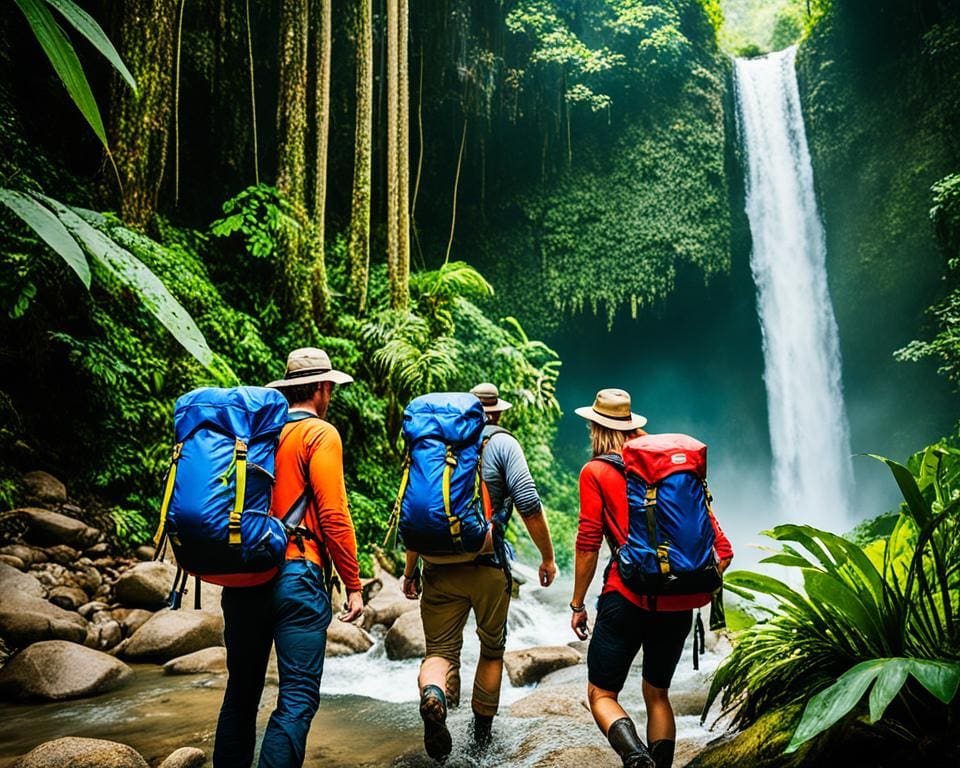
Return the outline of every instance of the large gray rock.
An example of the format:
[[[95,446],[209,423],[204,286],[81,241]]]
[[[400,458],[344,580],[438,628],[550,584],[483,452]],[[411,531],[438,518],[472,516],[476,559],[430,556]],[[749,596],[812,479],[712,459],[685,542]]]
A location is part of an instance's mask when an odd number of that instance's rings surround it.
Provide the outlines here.
[[[326,656],[343,656],[366,652],[373,646],[373,639],[361,628],[353,624],[340,621],[336,617],[330,622],[327,632]]]
[[[380,582],[380,587],[364,607],[362,622],[363,628],[367,630],[378,624],[389,628],[402,615],[409,612],[418,610],[419,604],[417,600],[410,600],[405,597],[402,591],[401,583],[398,579],[381,569],[374,580]]]
[[[166,604],[178,569],[168,563],[149,561],[136,564],[120,576],[114,585],[114,593],[116,600],[125,606],[144,608],[159,608]]]
[[[206,755],[202,750],[192,747],[185,747],[177,750],[167,757],[157,768],[202,768],[206,763]]]
[[[189,654],[172,659],[163,665],[164,675],[227,673],[226,656],[226,651],[224,647],[217,646],[203,649]]]
[[[80,643],[85,641],[87,634],[87,622],[77,613],[60,608],[44,599],[27,594],[15,593],[7,593],[0,603],[0,636],[14,647],[21,648],[39,641],[57,639]]]
[[[12,700],[62,700],[97,694],[116,687],[132,674],[132,670],[124,663],[104,653],[74,643],[58,640],[34,643],[14,656],[0,671],[0,695]]]
[[[24,475],[22,479],[23,490],[26,497],[37,501],[57,504],[67,502],[67,493],[65,485],[55,477],[44,471],[31,471]]]
[[[388,658],[395,660],[425,657],[426,651],[425,636],[419,611],[403,613],[393,624],[384,639],[385,647]]]
[[[206,648],[223,645],[223,617],[201,611],[173,610],[165,609],[155,614],[136,631],[130,638],[123,651],[124,657],[130,659],[159,661],[163,662]]]
[[[565,667],[579,664],[582,660],[582,656],[575,650],[567,646],[540,646],[517,651],[510,651],[504,654],[504,665],[512,685],[517,686],[529,685],[538,681],[546,674]]]
[[[586,682],[555,685],[544,688],[538,687],[530,694],[510,706],[509,713],[512,717],[537,717],[550,716],[569,717],[589,723],[593,721],[586,695]]]
[[[31,575],[23,573],[17,569],[5,563],[0,563],[0,593],[5,601],[12,595],[21,595],[42,598],[45,594],[43,586],[38,579]]]
[[[42,508],[28,507],[14,510],[15,514],[26,520],[28,526],[26,536],[29,542],[43,546],[62,544],[84,549],[98,542],[102,535],[100,531],[74,518]]]
[[[42,744],[15,762],[11,768],[150,768],[141,755],[129,746],[111,741],[74,737],[66,737]]]

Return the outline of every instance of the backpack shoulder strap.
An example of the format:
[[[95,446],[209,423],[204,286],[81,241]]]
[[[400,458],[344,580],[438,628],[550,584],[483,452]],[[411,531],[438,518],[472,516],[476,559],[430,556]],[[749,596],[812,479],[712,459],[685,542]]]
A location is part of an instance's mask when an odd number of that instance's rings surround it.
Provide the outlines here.
[[[626,470],[624,461],[621,455],[616,453],[609,453],[596,456],[590,461],[600,461],[615,467],[621,474],[625,474]]]

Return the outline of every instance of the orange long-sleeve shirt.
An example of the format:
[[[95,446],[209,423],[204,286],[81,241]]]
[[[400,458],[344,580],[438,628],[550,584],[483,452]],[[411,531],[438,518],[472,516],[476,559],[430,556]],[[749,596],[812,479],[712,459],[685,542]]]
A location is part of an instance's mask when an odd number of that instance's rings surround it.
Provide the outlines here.
[[[580,501],[579,527],[575,546],[578,551],[593,552],[600,550],[605,536],[611,537],[618,547],[625,543],[629,522],[626,483],[623,473],[604,461],[592,460],[583,466],[579,479]],[[677,611],[700,607],[710,602],[710,593],[687,595],[665,595],[657,598],[655,609],[646,596],[635,593],[624,584],[614,560],[601,592],[616,591],[635,605],[648,610]],[[711,516],[715,537],[715,551],[718,559],[733,558],[733,549],[715,517]]]
[[[303,539],[304,551],[292,539],[287,550],[286,559],[305,558],[322,566],[329,556],[347,592],[361,590],[354,525],[349,512],[343,472],[342,443],[337,428],[317,417],[287,423],[282,432],[275,462],[276,480],[272,494],[271,513],[282,516],[292,507],[304,490],[304,469],[308,471],[312,494],[302,524],[320,540],[320,544],[310,539]]]

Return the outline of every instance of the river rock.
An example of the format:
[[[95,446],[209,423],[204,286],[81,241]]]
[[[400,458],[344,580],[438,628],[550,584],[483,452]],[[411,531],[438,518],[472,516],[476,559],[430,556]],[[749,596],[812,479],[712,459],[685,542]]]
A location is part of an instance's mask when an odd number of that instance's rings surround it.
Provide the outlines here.
[[[402,614],[419,609],[419,601],[407,599],[402,591],[401,582],[396,578],[384,570],[379,569],[375,580],[380,583],[379,588],[365,606],[362,621],[363,628],[367,630],[378,624],[389,628]]]
[[[587,765],[593,768],[618,768],[622,765],[621,761],[613,750],[607,747],[595,746],[577,746],[560,748],[549,753],[535,763],[534,768],[582,768]]]
[[[141,561],[152,561],[156,554],[156,549],[150,545],[141,545],[134,550],[134,556]]]
[[[563,668],[547,674],[542,677],[537,684],[539,688],[551,686],[565,685],[571,683],[576,683],[586,690],[587,680],[587,671],[584,665],[579,664]]]
[[[206,762],[206,755],[202,750],[192,747],[184,747],[177,750],[167,757],[157,768],[202,768]]]
[[[116,608],[111,611],[112,618],[119,622],[125,637],[129,637],[141,627],[144,623],[150,619],[153,614],[151,611],[138,608]]]
[[[106,557],[109,557],[110,551],[109,545],[105,542],[101,542],[91,547],[87,548],[84,552],[84,556],[96,560]]]
[[[10,555],[0,554],[0,562],[10,566],[20,571],[26,571],[27,565],[20,558]]]
[[[165,675],[195,674],[206,673],[227,673],[226,656],[226,649],[220,646],[204,649],[172,659],[163,665],[163,671]]]
[[[52,640],[32,644],[13,657],[0,672],[0,694],[9,699],[20,700],[40,699],[49,700],[60,700],[92,695],[115,688],[132,674],[132,670],[124,663],[108,655],[74,643],[58,640]]]
[[[77,611],[79,607],[88,602],[88,596],[83,590],[75,587],[59,586],[54,588],[48,593],[48,598],[51,603],[66,610]]]
[[[123,652],[124,658],[140,660],[152,660],[162,662],[206,648],[223,645],[223,617],[201,611],[173,610],[165,609],[155,614],[131,636]]]
[[[89,621],[96,614],[110,609],[107,603],[100,601],[90,601],[80,606],[77,611],[80,615]]]
[[[28,525],[26,537],[31,543],[43,546],[65,544],[83,549],[98,542],[102,535],[100,531],[74,518],[42,508],[28,507],[14,510],[14,513],[24,518]]]
[[[26,497],[36,501],[57,504],[67,502],[67,493],[65,485],[55,477],[44,471],[33,471],[25,474],[22,479],[23,490]]]
[[[512,685],[519,687],[537,682],[540,678],[549,673],[562,668],[578,664],[582,661],[582,656],[575,650],[566,646],[540,646],[517,651],[509,651],[504,654],[504,665]]]
[[[40,581],[32,575],[23,573],[17,569],[5,563],[0,563],[0,594],[6,599],[13,594],[44,598],[45,591]]]
[[[366,652],[373,644],[373,639],[360,627],[351,623],[342,622],[334,618],[329,625],[327,632],[326,655],[331,656],[342,656]]]
[[[119,623],[113,620],[102,621],[102,622],[88,624],[87,635],[84,645],[89,648],[93,648],[105,651],[117,646],[123,638],[123,632]]]
[[[76,564],[81,554],[75,549],[65,544],[59,544],[45,548],[49,561],[66,566],[71,566]]]
[[[0,548],[0,555],[12,556],[23,562],[25,566],[29,567],[34,561],[34,550],[28,546],[20,544],[12,544]]]
[[[415,658],[422,658],[426,653],[425,635],[419,611],[411,611],[403,614],[395,621],[385,636],[384,643],[388,659],[397,660]]]
[[[77,643],[84,643],[87,633],[87,622],[77,613],[65,610],[41,598],[27,594],[15,593],[6,593],[0,604],[0,635],[13,646],[21,648],[39,641],[55,639],[66,640]]]
[[[813,761],[807,764],[806,759],[813,748],[820,740],[811,740],[800,746],[796,752],[789,754],[784,753],[797,721],[802,705],[793,705],[780,709],[766,712],[753,724],[739,733],[727,735],[710,742],[703,751],[688,764],[686,768],[725,768],[729,766],[750,766],[754,768],[798,768],[802,766],[820,764]],[[839,760],[831,759],[822,765],[874,765],[879,764],[868,760],[864,762]]]
[[[511,705],[509,709],[510,716],[526,718],[548,716],[571,717],[589,724],[593,720],[586,695],[586,687],[585,683],[569,683],[547,687],[538,687],[530,694]]]
[[[66,737],[42,744],[15,762],[11,768],[149,768],[148,764],[139,753],[127,745],[105,740],[71,737]]]
[[[166,604],[178,569],[166,563],[150,561],[138,563],[121,575],[114,585],[114,594],[118,602],[128,607],[151,608],[160,608]]]

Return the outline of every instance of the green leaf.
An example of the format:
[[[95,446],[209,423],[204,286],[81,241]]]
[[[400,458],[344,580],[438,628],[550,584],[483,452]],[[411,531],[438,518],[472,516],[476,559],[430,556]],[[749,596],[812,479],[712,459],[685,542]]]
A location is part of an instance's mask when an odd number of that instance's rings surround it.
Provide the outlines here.
[[[812,698],[806,705],[801,720],[785,752],[792,753],[804,743],[829,728],[849,713],[856,705],[879,672],[885,659],[863,662],[855,666],[842,675],[835,683]]]
[[[108,146],[105,130],[99,110],[88,81],[73,47],[57,23],[44,0],[14,0],[25,16],[36,37],[69,94],[103,145]]]
[[[877,680],[870,693],[869,702],[870,722],[875,723],[882,717],[886,709],[899,692],[908,676],[908,665],[904,659],[888,659],[880,670]]]
[[[121,59],[119,54],[98,23],[85,11],[70,0],[46,0],[47,3],[57,9],[76,30],[81,34],[104,56],[120,74],[136,94],[137,89],[135,80]]]
[[[960,663],[935,660],[917,659],[911,661],[909,671],[929,692],[945,704],[949,704],[956,695],[960,684]]]
[[[910,510],[922,527],[930,520],[932,513],[927,503],[918,487],[915,479],[908,468],[897,462],[875,454],[867,454],[868,456],[884,463],[890,468],[905,500]]]
[[[12,190],[0,188],[0,200],[35,231],[37,235],[59,255],[76,273],[85,287],[89,290],[91,279],[89,265],[85,256],[81,249],[59,219],[47,208],[28,195]]]
[[[209,368],[213,363],[213,355],[203,335],[190,315],[172,295],[156,275],[132,254],[91,224],[106,226],[106,220],[97,213],[81,209],[74,210],[50,198],[44,197],[44,201],[54,210],[70,232],[82,243],[88,254],[104,267],[118,280],[129,287],[138,295],[145,306],[170,332],[177,341],[202,364]]]

